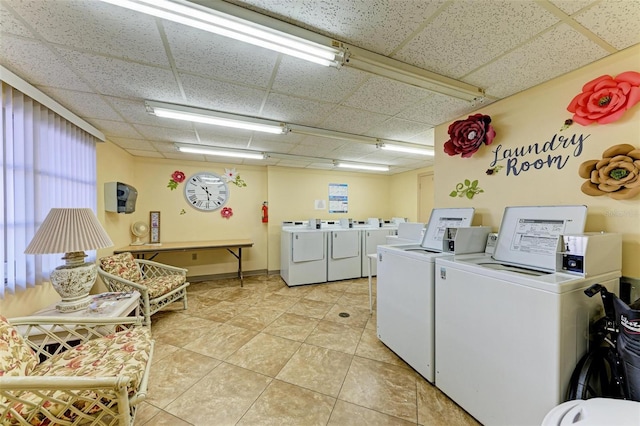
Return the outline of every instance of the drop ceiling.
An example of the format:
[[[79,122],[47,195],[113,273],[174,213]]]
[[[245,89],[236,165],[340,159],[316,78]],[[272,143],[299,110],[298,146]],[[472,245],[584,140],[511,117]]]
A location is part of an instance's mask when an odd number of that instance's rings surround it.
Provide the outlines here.
[[[390,175],[433,165],[433,158],[380,150],[374,144],[299,134],[271,135],[160,118],[146,112],[144,100],[174,103],[346,133],[433,147],[433,128],[479,109],[479,103],[454,98],[348,67],[328,68],[96,0],[1,0],[0,5],[0,63],[103,132],[108,140],[135,156],[186,161],[202,161],[309,168],[332,169],[334,160],[390,165]],[[485,104],[500,100],[639,43],[640,6],[636,0],[444,1],[412,0],[231,0],[232,4],[303,29],[485,89]],[[176,152],[175,142],[273,153],[265,160],[228,159]],[[215,1],[197,0],[205,7]]]

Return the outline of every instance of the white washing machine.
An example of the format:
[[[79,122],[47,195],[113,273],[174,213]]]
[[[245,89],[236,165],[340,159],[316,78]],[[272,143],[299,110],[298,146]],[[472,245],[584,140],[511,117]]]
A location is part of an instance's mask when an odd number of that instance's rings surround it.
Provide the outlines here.
[[[425,225],[424,223],[403,222],[398,224],[397,233],[396,235],[390,235],[386,237],[386,245],[409,244],[414,244],[422,241]]]
[[[327,281],[333,281],[357,278],[361,277],[362,271],[361,250],[360,235],[361,231],[357,229],[332,229],[327,231],[327,251]]]
[[[636,426],[640,425],[640,402],[627,400],[622,400],[602,398],[595,398],[587,400],[574,400],[565,402],[553,408],[545,417],[541,426],[569,426],[573,425],[584,426]]]
[[[435,280],[435,385],[484,425],[540,425],[546,413],[564,400],[572,371],[587,347],[590,320],[600,308],[601,301],[584,295],[583,290],[595,283],[600,283],[612,291],[617,291],[621,271],[615,270],[588,277],[555,272],[558,240],[562,234],[582,233],[586,217],[586,206],[545,206],[539,207],[506,207],[494,255],[464,255],[436,259]],[[605,255],[621,256],[619,252]]]
[[[451,255],[442,253],[444,230],[448,227],[470,226],[473,216],[474,208],[464,209],[434,209],[421,244],[416,244],[389,246],[383,245],[377,247],[377,334],[379,339],[427,380],[434,382],[434,262],[436,258]]]
[[[396,226],[372,227],[369,226],[362,228],[362,247],[361,270],[361,277],[368,277],[368,263],[367,254],[373,254],[377,252],[377,247],[380,245],[386,245],[388,236],[396,235]],[[377,267],[376,263],[372,263],[371,268],[371,276],[377,276]]]
[[[323,230],[309,229],[308,225],[302,223],[298,226],[287,226],[282,228],[281,233],[281,262],[280,275],[288,286],[293,286],[316,283],[327,282],[327,232]]]

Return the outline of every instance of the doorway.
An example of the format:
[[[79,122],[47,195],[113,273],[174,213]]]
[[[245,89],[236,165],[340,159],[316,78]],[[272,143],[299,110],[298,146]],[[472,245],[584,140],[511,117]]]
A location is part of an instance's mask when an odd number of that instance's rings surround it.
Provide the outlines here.
[[[433,172],[426,172],[428,173],[418,174],[418,221],[426,224],[429,220],[431,212],[434,206],[435,191],[434,188],[434,177]]]

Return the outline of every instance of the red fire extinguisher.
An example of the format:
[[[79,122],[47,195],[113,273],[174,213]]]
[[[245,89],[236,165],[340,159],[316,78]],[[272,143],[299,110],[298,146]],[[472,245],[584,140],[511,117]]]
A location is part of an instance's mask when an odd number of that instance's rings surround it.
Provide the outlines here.
[[[268,223],[268,205],[267,201],[264,201],[262,205],[262,223]]]

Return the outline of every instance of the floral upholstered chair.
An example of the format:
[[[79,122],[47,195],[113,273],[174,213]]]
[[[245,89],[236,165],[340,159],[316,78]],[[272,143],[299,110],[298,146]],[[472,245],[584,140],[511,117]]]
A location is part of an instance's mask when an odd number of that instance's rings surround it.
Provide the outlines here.
[[[114,318],[95,318],[27,317],[8,320],[0,315],[0,424],[5,425],[132,425],[135,417],[136,407],[146,396],[153,346],[149,329],[141,326],[142,318],[136,317]]]
[[[190,284],[186,280],[187,269],[170,266],[147,260],[135,259],[131,253],[126,252],[101,258],[99,262],[98,273],[108,288],[112,292],[137,290],[141,294],[140,303],[145,319],[145,325],[151,326],[151,316],[165,306],[176,301],[182,300],[184,309],[187,309],[187,288]]]

